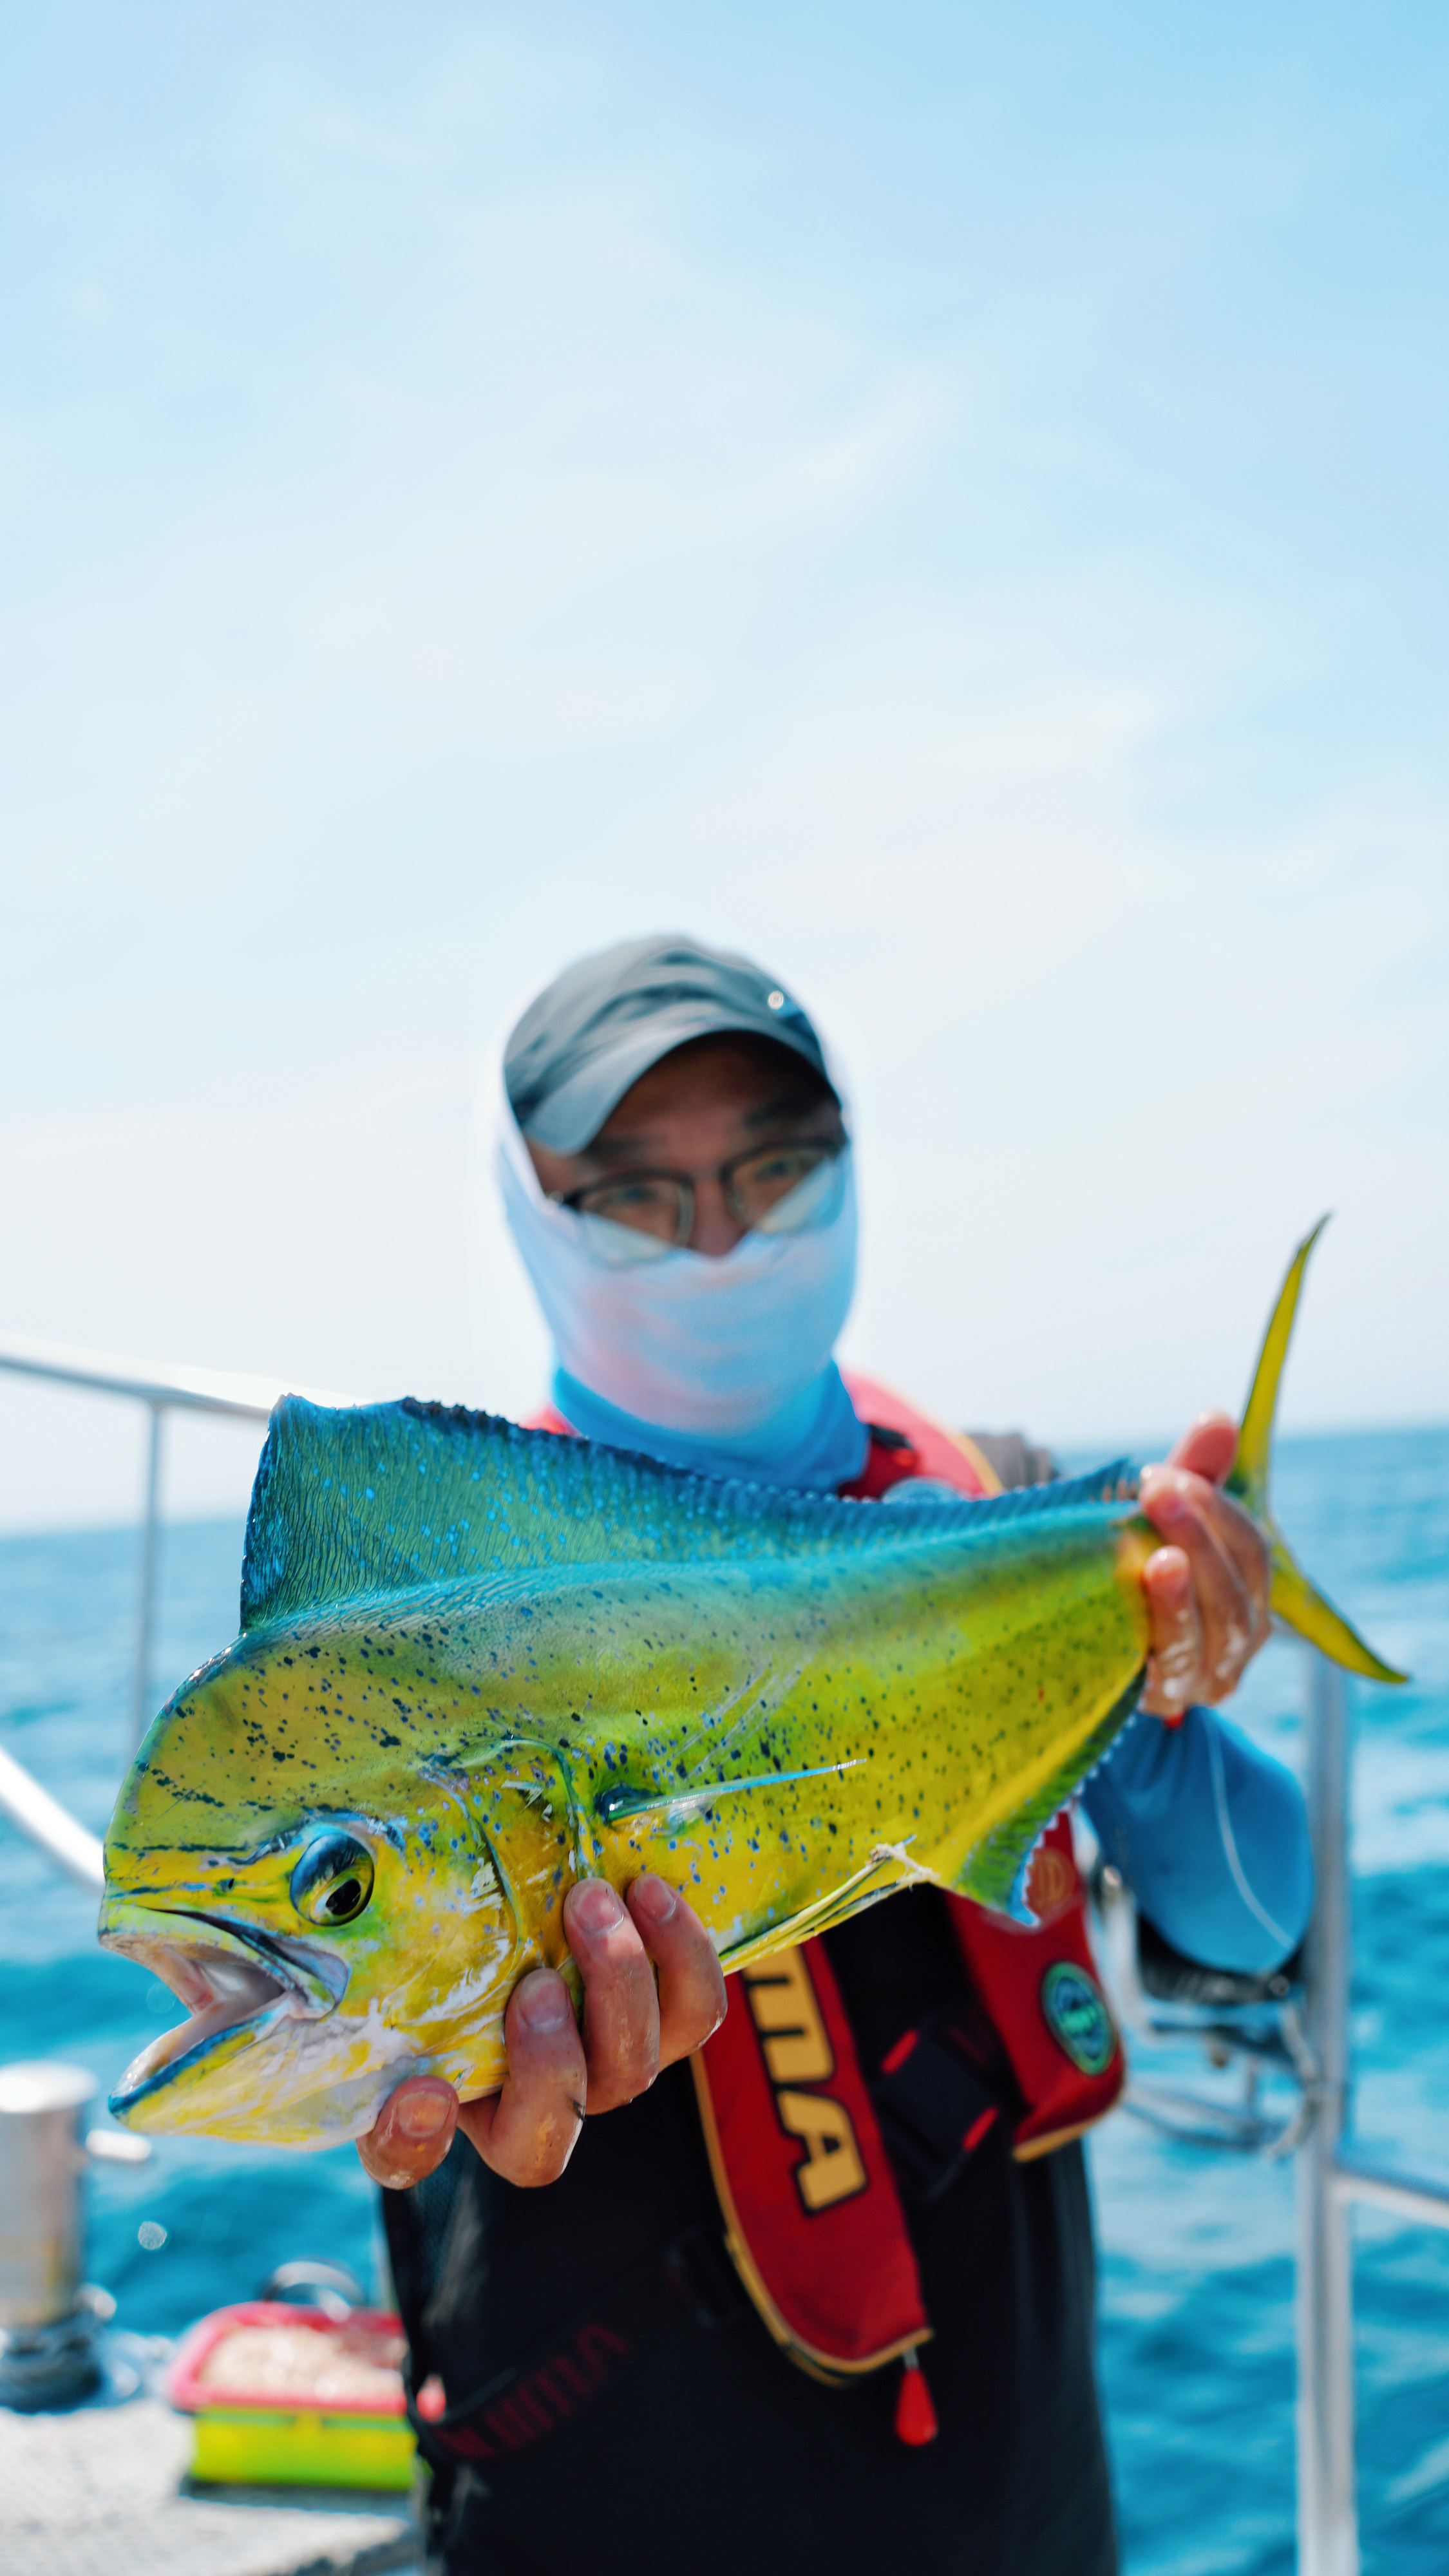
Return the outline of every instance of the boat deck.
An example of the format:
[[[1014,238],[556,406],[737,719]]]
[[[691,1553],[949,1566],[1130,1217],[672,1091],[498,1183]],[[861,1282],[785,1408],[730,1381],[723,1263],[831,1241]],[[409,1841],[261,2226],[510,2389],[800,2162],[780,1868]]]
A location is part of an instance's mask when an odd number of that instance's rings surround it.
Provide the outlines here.
[[[380,2576],[383,2570],[421,2571],[418,2535],[406,2498],[313,2490],[188,2489],[185,2476],[191,2445],[191,2426],[157,2398],[139,2394],[125,2403],[87,2405],[62,2413],[19,2414],[0,2408],[0,2560],[9,2576],[188,2576]]]

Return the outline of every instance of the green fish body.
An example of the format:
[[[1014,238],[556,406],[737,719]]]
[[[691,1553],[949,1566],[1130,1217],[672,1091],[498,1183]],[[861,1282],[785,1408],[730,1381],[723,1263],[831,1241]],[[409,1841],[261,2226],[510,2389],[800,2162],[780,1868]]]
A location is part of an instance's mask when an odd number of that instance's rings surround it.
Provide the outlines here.
[[[599,1873],[620,1889],[651,1868],[685,1893],[708,1928],[726,1970],[803,1938],[922,1877],[1022,1915],[1028,1862],[1042,1830],[1131,1718],[1141,1691],[1149,1633],[1140,1570],[1159,1543],[1125,1469],[986,1501],[859,1504],[710,1481],[588,1444],[414,1402],[330,1412],[289,1397],[275,1411],[252,1499],[238,1640],[186,1682],[151,1725],[108,1832],[101,1938],[172,1984],[191,2014],[131,2066],[111,2107],[133,2127],[318,2147],[364,2132],[405,2074],[440,2074],[466,2099],[494,2090],[504,2075],[502,2012],[517,1978],[540,1962],[570,1970],[561,1907],[578,1876]],[[1273,1533],[1294,1622],[1358,1669],[1393,1677],[1309,1587]],[[1270,1396],[1236,1482],[1265,1523]],[[1307,1245],[1284,1289],[1290,1319]]]

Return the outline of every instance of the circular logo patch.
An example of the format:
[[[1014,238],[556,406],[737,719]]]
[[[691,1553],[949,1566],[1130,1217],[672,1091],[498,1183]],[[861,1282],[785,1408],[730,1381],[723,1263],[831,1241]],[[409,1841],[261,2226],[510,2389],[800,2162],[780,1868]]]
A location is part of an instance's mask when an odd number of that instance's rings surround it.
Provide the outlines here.
[[[1118,2046],[1115,2031],[1101,1994],[1088,1972],[1070,1962],[1056,1961],[1046,1971],[1040,1991],[1041,2008],[1050,2033],[1074,2066],[1089,2078],[1101,2075],[1110,2064]]]

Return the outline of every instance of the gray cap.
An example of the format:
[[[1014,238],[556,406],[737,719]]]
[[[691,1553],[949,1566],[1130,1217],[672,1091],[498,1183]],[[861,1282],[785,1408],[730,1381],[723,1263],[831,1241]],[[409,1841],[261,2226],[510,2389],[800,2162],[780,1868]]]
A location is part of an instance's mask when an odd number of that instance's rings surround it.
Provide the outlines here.
[[[831,1087],[821,1044],[805,1012],[782,985],[746,957],[711,949],[680,933],[626,942],[578,961],[563,972],[525,1011],[506,1044],[503,1073],[510,1103],[521,1130],[555,1153],[578,1153],[591,1141],[630,1086],[660,1058],[688,1041],[708,1034],[749,1032],[775,1041],[801,1057]]]

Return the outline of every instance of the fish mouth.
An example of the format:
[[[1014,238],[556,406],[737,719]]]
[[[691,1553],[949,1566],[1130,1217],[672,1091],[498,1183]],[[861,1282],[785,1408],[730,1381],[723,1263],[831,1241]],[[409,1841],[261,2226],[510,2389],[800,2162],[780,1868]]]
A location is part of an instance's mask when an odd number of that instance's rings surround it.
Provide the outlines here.
[[[194,1911],[121,1903],[104,1908],[100,1928],[101,1945],[137,1961],[168,1986],[185,2008],[186,2018],[154,2039],[128,2066],[109,2105],[119,2118],[178,2077],[257,2044],[287,2021],[317,2021],[334,2012],[347,1983],[347,1970],[318,1944],[287,1946],[257,1929]]]

